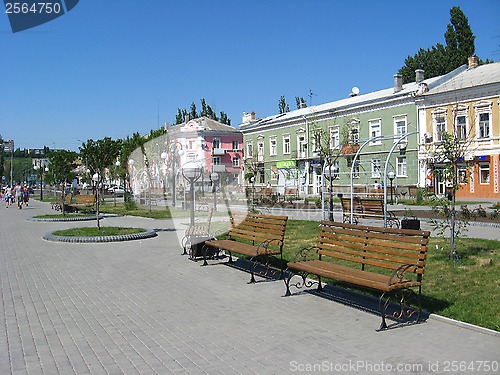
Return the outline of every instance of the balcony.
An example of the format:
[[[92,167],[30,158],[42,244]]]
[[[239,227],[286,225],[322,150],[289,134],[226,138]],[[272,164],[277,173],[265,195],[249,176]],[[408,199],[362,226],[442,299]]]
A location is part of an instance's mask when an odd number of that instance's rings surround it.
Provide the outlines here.
[[[226,150],[223,148],[213,148],[212,151],[212,155],[217,156],[222,156],[226,154]]]

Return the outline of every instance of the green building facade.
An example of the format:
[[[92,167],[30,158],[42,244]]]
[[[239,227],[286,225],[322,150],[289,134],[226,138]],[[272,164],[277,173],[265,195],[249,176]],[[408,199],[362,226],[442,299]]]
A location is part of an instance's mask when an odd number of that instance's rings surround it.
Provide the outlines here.
[[[335,194],[351,192],[351,185],[358,194],[372,194],[390,180],[398,190],[403,197],[419,184],[418,145],[418,121],[415,101],[418,96],[442,82],[440,77],[423,80],[423,72],[417,71],[417,81],[403,85],[400,75],[394,76],[394,87],[370,93],[359,95],[356,90],[347,98],[328,103],[296,110],[259,119],[253,114],[244,113],[240,126],[244,139],[244,162],[246,177],[254,176],[253,184],[258,188],[271,188],[274,194],[285,194],[288,189],[295,189],[300,196],[318,196],[323,192],[331,190]]]

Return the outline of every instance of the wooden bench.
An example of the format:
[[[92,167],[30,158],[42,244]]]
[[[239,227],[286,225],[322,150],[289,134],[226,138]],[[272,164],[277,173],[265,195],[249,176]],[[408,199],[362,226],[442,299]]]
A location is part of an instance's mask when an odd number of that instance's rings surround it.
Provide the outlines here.
[[[284,191],[284,200],[289,200],[289,201],[298,199],[298,189],[294,187],[295,188],[285,188]]]
[[[367,198],[353,197],[353,209],[352,222],[356,224],[358,223],[360,218],[384,220],[384,201],[381,199],[371,199]],[[351,197],[341,198],[343,214],[343,223],[351,223]],[[400,227],[400,222],[397,216],[391,211],[386,211],[387,218],[386,216],[388,226],[392,228],[393,226]]]
[[[95,201],[95,196],[92,194],[79,194],[75,196],[75,202],[71,203],[71,206],[77,209],[80,207],[91,207],[94,205]]]
[[[236,253],[250,257],[250,259],[253,263],[251,270],[251,276],[250,283],[255,283],[255,278],[254,276],[258,258],[272,256],[279,257],[282,265],[283,261],[282,253],[286,226],[288,216],[280,216],[249,213],[233,213],[230,214],[231,228],[228,233],[229,239],[217,240],[219,239],[210,240],[205,242],[206,247],[204,251],[204,265],[206,265],[206,255],[209,249],[213,247],[217,251],[225,251],[229,253],[229,262],[232,262],[232,253]],[[281,264],[281,278],[283,275],[283,267]]]
[[[379,330],[387,329],[386,317],[401,320],[411,318],[416,311],[408,307],[408,293],[412,296],[417,297],[418,312],[417,323],[420,319],[421,311],[421,287],[430,232],[404,229],[384,228],[326,221],[322,221],[319,230],[318,246],[302,249],[295,260],[287,264],[289,270],[296,271],[285,278],[286,296],[290,296],[290,285],[299,288],[305,286],[310,288],[316,281],[307,280],[308,275],[317,275],[318,291],[322,290],[321,278],[323,277],[382,292],[379,301],[379,307],[382,320]],[[400,310],[388,315],[389,299],[392,294],[398,299]],[[296,274],[302,277],[302,281],[291,285],[291,280]],[[312,259],[308,254],[314,249],[317,255]],[[418,288],[418,296],[414,291],[410,288]]]

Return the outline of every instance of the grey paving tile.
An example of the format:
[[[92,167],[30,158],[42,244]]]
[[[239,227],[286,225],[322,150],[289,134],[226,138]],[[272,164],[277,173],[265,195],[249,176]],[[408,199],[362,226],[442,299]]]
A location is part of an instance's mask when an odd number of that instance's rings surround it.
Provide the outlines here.
[[[283,281],[247,284],[249,274],[223,264],[213,264],[205,268],[181,255],[175,232],[160,232],[157,238],[132,242],[97,244],[67,244],[44,241],[41,236],[49,230],[88,225],[88,223],[58,223],[26,222],[27,217],[51,211],[50,206],[34,201],[29,210],[0,210],[0,233],[6,234],[0,250],[0,289],[0,373],[89,374],[163,374],[167,373],[220,374],[282,374],[292,372],[294,365],[330,363],[343,366],[351,361],[427,364],[432,361],[457,360],[498,360],[499,337],[430,318],[426,323],[381,333],[374,332],[380,322],[378,317],[311,294],[304,294],[285,298]],[[129,217],[103,219],[110,225],[137,226],[148,228],[172,227],[172,222]],[[413,345],[397,345],[410,339]],[[393,355],[395,344],[399,354]]]

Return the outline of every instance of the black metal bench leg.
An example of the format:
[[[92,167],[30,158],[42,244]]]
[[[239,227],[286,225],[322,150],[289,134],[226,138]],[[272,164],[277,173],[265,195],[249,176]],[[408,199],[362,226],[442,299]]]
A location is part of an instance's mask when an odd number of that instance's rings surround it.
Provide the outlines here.
[[[384,292],[381,296],[379,300],[379,306],[381,317],[381,323],[379,329],[377,329],[377,331],[381,331],[387,329],[387,326],[385,316],[386,316],[385,312],[390,302],[389,301],[389,297],[385,303],[384,302],[384,297],[386,293]]]
[[[317,290],[318,292],[322,292],[323,290],[323,288],[321,280],[321,276],[317,276],[318,278],[318,285]]]
[[[286,290],[285,297],[291,295],[290,288],[290,281],[293,276],[294,278],[294,274],[292,273],[291,272],[290,276],[284,278],[284,282],[286,287]]]

